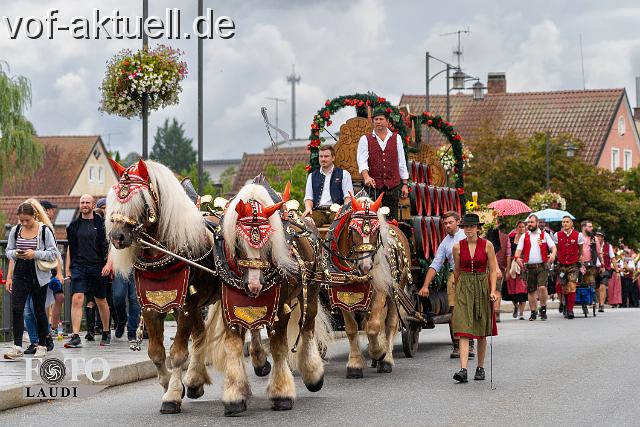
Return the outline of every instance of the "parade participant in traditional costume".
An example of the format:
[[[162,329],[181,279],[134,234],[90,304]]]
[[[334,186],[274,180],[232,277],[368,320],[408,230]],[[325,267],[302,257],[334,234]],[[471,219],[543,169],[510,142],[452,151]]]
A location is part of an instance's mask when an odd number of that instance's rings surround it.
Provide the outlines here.
[[[382,205],[390,208],[389,219],[398,219],[399,197],[408,198],[408,183],[409,175],[402,140],[399,134],[389,129],[389,112],[383,107],[378,106],[373,112],[373,123],[374,131],[362,136],[359,141],[357,151],[357,158],[358,168],[370,197],[374,200],[384,191]]]
[[[467,382],[467,369],[469,346],[469,340],[478,339],[478,362],[474,380],[485,380],[484,359],[486,351],[486,336],[497,335],[497,328],[495,324],[495,317],[492,305],[497,300],[496,285],[498,265],[493,245],[490,241],[479,237],[482,224],[477,214],[466,214],[461,224],[464,230],[466,238],[455,244],[453,248],[453,254],[455,262],[454,274],[454,286],[456,290],[456,307],[452,322],[454,335],[460,338],[460,371],[454,374],[454,379],[459,382]]]
[[[521,269],[517,262],[514,262],[512,254],[515,254],[520,237],[526,233],[526,226],[524,221],[518,221],[514,230],[508,234],[510,248],[507,267],[507,275],[505,283],[503,286],[502,297],[504,300],[513,302],[514,306],[513,318],[518,318],[524,321],[524,313],[525,305],[528,299],[527,285],[523,279]]]
[[[444,224],[447,235],[442,241],[439,246],[432,262],[426,274],[422,287],[419,291],[419,296],[424,297],[429,297],[429,286],[446,261],[448,264],[450,272],[447,282],[447,292],[450,309],[453,312],[455,304],[455,290],[453,287],[453,274],[454,260],[452,251],[454,244],[465,238],[464,231],[459,228],[460,217],[456,211],[449,211],[444,214],[442,220]],[[459,358],[459,341],[453,334],[450,323],[449,325],[453,343],[453,349],[450,358]],[[471,345],[470,357],[474,357],[473,344]]]
[[[622,298],[621,307],[627,308],[637,306],[638,300],[634,301],[633,294],[633,288],[636,284],[633,279],[636,268],[637,267],[631,254],[631,250],[625,247],[624,251],[624,255],[620,261],[618,267],[621,272],[621,294]]]
[[[499,248],[496,252],[496,256],[498,264],[496,293],[497,297],[495,304],[496,322],[500,322],[500,311],[502,299],[502,288],[506,287],[506,283],[508,271],[507,267],[511,257],[511,253],[509,241],[509,237],[498,228],[497,229],[497,237],[500,243]],[[498,219],[496,219],[496,227],[500,224]]]
[[[616,267],[612,260],[615,260],[615,254],[613,248],[609,243],[605,241],[606,236],[603,230],[600,229],[595,232],[598,247],[598,251],[602,254],[603,263],[602,264],[598,258],[596,265],[598,272],[596,280],[596,288],[599,308],[598,312],[604,312],[604,305],[610,278]]]
[[[548,296],[547,289],[547,283],[549,271],[549,265],[554,262],[556,255],[556,247],[550,234],[538,229],[538,219],[536,215],[530,215],[527,221],[527,231],[524,235],[520,237],[514,258],[521,268],[525,270],[524,272],[526,279],[529,303],[531,314],[529,320],[534,321],[537,317],[537,311],[536,290],[538,290],[541,307],[540,315],[542,321],[547,319],[546,304]]]
[[[566,316],[569,320],[574,318],[573,307],[574,309],[576,288],[578,282],[580,266],[580,256],[584,239],[583,235],[574,229],[572,219],[568,216],[564,216],[562,220],[562,229],[554,235],[554,241],[557,245],[559,282],[562,286],[561,290],[566,306]]]
[[[318,226],[330,222],[330,206],[335,203],[342,205],[344,203],[349,200],[349,192],[353,192],[352,178],[349,172],[334,165],[335,159],[335,151],[333,146],[329,145],[323,145],[319,147],[319,158],[320,168],[308,175],[307,179],[304,202],[305,209],[302,215],[306,217],[310,215],[314,221]]]
[[[597,271],[596,262],[599,260],[602,265],[603,263],[602,255],[599,251],[593,231],[593,226],[591,222],[592,221],[584,220],[581,224],[584,241],[582,248],[582,254],[581,259],[583,266],[583,283],[595,288]]]
[[[620,308],[622,301],[622,295],[621,276],[619,267],[623,251],[614,249],[616,255],[612,262],[612,267],[611,276],[609,280],[607,291],[607,301],[611,308]]]

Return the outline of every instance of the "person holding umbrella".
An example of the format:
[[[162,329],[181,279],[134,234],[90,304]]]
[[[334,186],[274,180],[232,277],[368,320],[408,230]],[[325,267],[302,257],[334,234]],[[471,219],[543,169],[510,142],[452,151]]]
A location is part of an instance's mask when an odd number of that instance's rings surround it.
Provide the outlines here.
[[[460,339],[460,370],[453,375],[454,380],[463,383],[468,381],[467,369],[469,350],[469,340],[477,339],[477,366],[473,380],[485,380],[484,361],[486,350],[486,337],[498,335],[493,304],[497,299],[496,286],[498,266],[493,244],[489,241],[478,236],[482,226],[478,214],[466,214],[461,222],[466,238],[453,245],[454,269],[454,286],[456,290],[456,307],[452,321],[452,328],[454,335]]]

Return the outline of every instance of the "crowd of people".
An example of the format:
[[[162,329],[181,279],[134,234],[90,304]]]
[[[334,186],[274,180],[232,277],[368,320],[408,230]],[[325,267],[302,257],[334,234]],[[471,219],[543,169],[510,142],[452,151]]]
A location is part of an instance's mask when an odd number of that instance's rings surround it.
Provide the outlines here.
[[[16,360],[28,353],[40,359],[55,347],[53,337],[62,334],[61,313],[64,297],[64,282],[70,279],[71,305],[71,335],[64,345],[65,349],[83,347],[80,331],[84,308],[86,323],[85,341],[95,341],[95,335],[100,334],[99,346],[109,346],[111,342],[111,330],[115,328],[115,338],[122,338],[126,328],[128,341],[134,342],[140,315],[140,310],[133,278],[114,275],[108,252],[108,243],[105,232],[105,218],[106,198],[95,202],[93,196],[84,194],[79,200],[79,216],[66,227],[68,244],[64,261],[57,244],[52,223],[58,207],[45,200],[27,199],[17,207],[18,224],[9,231],[6,253],[9,263],[5,289],[12,294],[11,304],[14,344],[4,355],[5,359]],[[23,337],[25,326],[29,337],[30,345],[23,350]]]

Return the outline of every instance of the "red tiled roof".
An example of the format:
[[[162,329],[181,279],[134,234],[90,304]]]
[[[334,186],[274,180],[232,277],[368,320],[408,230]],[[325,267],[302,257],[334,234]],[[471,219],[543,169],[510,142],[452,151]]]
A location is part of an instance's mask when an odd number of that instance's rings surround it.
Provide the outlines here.
[[[567,132],[584,143],[582,155],[585,161],[596,164],[613,123],[615,115],[625,94],[625,89],[603,89],[601,90],[581,90],[546,92],[532,92],[488,94],[484,100],[473,100],[471,95],[456,94],[450,96],[450,120],[465,140],[472,142],[476,132],[488,119],[498,135],[503,135],[512,130],[521,137],[527,137],[537,132],[550,132],[551,136]],[[425,109],[425,95],[402,95],[399,105],[409,105],[412,114],[421,114]],[[430,100],[430,112],[444,116],[446,111],[446,95],[431,95]],[[435,132],[431,132],[438,142],[444,143],[442,137]]]
[[[94,146],[100,137],[96,135],[89,136],[38,136],[33,138],[39,143],[43,145],[44,151],[44,157],[42,166],[30,176],[22,177],[18,179],[9,179],[4,184],[2,189],[3,195],[10,196],[33,195],[37,196],[46,194],[61,195],[68,195],[71,191]]]
[[[307,164],[309,160],[309,153],[306,147],[294,147],[292,148],[281,148],[276,152],[264,150],[267,152],[260,154],[244,154],[235,176],[234,182],[232,188],[232,192],[236,194],[245,183],[266,170],[267,166],[272,165],[276,166],[279,170],[288,170],[291,165],[292,168],[295,164],[302,163]]]
[[[26,200],[29,196],[9,196],[9,197],[0,197],[0,212],[4,215],[6,224],[16,225],[18,221],[16,211],[19,205]],[[47,200],[58,207],[56,209],[77,209],[79,206],[79,196],[43,195],[37,197],[37,200]],[[66,230],[65,226],[55,226],[55,234],[57,239],[66,239]],[[0,239],[5,239],[4,229],[0,235]]]

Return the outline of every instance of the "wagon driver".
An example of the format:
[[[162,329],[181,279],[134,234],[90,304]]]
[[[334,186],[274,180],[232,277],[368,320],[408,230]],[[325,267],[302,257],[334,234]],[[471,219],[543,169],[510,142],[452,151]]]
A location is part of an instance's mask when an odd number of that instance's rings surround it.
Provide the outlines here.
[[[398,219],[399,199],[408,197],[408,182],[409,176],[401,136],[396,132],[392,132],[389,128],[389,110],[379,105],[373,112],[373,122],[374,132],[365,134],[361,137],[358,144],[357,155],[358,168],[370,197],[375,200],[383,191],[382,205],[390,208],[389,219]]]

